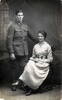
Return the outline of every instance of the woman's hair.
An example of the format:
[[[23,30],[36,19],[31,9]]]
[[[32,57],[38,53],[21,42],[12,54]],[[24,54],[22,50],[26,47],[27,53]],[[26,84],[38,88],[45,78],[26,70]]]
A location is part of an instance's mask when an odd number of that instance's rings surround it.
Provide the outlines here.
[[[38,34],[41,33],[44,37],[45,39],[47,35],[48,34],[44,31],[39,30],[38,33]]]

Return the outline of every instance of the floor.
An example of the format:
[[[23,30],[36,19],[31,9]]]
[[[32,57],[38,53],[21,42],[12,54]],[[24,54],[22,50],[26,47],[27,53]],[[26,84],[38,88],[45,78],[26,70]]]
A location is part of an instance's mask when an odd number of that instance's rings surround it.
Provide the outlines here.
[[[0,100],[62,100],[61,97],[62,99],[61,95],[62,97],[61,93],[62,93],[61,89],[62,91],[61,87],[60,89],[59,86],[53,87],[53,89],[46,91],[42,92],[44,93],[39,93],[33,94],[29,96],[27,96],[23,93],[25,92],[19,89],[16,90],[18,91],[11,91],[11,89],[9,87],[5,86],[6,87],[3,86],[1,87],[0,88]]]

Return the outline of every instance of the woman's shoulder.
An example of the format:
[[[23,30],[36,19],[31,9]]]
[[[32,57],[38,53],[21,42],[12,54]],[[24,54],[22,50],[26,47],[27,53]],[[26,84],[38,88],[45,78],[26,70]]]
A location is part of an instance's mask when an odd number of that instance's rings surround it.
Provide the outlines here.
[[[45,45],[49,48],[51,48],[51,45],[47,42],[45,40]]]

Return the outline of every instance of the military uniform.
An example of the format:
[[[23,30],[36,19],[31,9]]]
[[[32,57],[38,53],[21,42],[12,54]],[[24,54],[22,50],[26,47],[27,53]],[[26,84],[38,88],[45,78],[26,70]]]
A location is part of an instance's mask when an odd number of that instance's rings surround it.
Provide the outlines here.
[[[25,65],[28,60],[28,48],[27,37],[31,38],[33,40],[37,41],[36,37],[35,39],[34,37],[31,33],[30,35],[30,30],[28,26],[27,25],[22,23],[20,24],[16,23],[12,23],[8,29],[7,42],[7,46],[9,54],[14,53],[15,54],[17,63],[20,65],[22,70],[23,70],[23,69]]]

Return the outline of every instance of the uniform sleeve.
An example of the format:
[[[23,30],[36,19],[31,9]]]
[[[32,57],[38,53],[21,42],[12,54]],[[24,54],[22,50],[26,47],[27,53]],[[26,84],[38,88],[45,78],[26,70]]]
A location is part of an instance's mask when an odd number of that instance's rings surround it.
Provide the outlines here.
[[[14,53],[13,44],[14,33],[14,29],[12,25],[10,26],[9,27],[7,33],[7,44],[8,52],[10,53]]]
[[[52,62],[53,60],[52,50],[50,46],[48,49],[48,54],[47,59],[51,60],[49,61]]]
[[[35,36],[31,28],[29,26],[28,29],[28,37],[33,41],[37,43],[38,41],[37,37]]]

